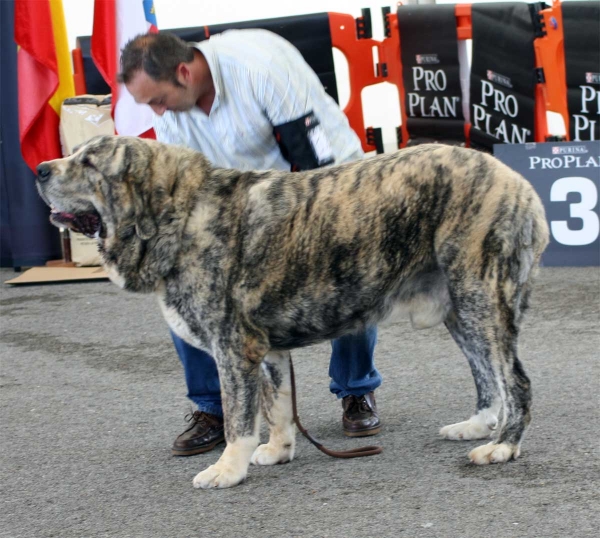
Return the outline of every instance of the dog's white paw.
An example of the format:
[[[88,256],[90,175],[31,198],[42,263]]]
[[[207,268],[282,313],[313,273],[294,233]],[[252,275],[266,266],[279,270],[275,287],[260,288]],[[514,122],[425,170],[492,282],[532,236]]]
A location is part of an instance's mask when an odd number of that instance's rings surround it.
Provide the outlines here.
[[[516,459],[520,454],[520,448],[516,445],[504,443],[497,444],[493,443],[485,444],[474,449],[469,453],[469,457],[472,463],[479,465],[486,465],[492,463],[503,463],[508,461],[513,458]]]
[[[492,409],[483,409],[466,421],[442,427],[439,433],[442,437],[451,440],[465,440],[484,439],[489,437],[498,426],[498,421],[497,408]]]
[[[446,426],[440,429],[439,434],[443,437],[450,440],[466,440],[483,439],[489,437],[494,430],[492,429],[486,424],[478,420],[471,419],[466,421]]]
[[[257,447],[251,458],[251,463],[255,465],[273,465],[281,463],[286,463],[292,461],[294,456],[294,443],[288,443],[284,445],[267,443]]]
[[[246,477],[246,472],[240,472],[227,465],[217,463],[212,465],[203,471],[197,474],[193,481],[193,487],[198,488],[206,489],[213,488],[227,488],[232,487],[242,482]]]

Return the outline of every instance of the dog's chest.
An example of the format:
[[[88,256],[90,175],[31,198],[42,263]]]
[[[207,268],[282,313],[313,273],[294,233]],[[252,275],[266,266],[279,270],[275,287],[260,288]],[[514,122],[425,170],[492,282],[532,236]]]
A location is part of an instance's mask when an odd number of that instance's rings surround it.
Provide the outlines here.
[[[156,293],[161,310],[166,321],[169,327],[176,335],[187,343],[195,347],[208,351],[210,351],[211,347],[208,337],[198,332],[197,328],[193,332],[190,325],[175,307],[168,304],[166,288],[165,284],[161,283],[157,289]]]

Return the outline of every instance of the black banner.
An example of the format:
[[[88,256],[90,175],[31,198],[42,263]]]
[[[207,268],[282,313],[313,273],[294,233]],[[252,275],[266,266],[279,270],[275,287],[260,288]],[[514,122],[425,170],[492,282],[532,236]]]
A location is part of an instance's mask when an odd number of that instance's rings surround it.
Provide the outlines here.
[[[462,109],[462,96],[455,11],[455,5],[400,5],[397,11],[401,44],[400,48],[403,71],[403,80],[405,91],[405,111],[407,118],[407,128],[410,140],[408,146],[433,141],[441,141],[452,144],[464,144],[464,117]]]
[[[570,139],[574,141],[593,140],[600,140],[600,119],[599,115],[600,91],[600,2],[592,1],[578,1],[561,3],[562,8],[566,73],[567,96],[569,115],[569,129]]]
[[[600,189],[600,142],[551,142],[513,145],[494,145],[494,155],[509,166],[520,173],[533,185],[544,205],[551,235],[549,244],[542,258],[542,264],[548,266],[600,266],[600,222],[598,204],[598,193]]]
[[[534,140],[535,111],[535,57],[533,43],[535,32],[530,7],[527,3],[507,2],[508,3],[472,4],[472,36],[473,40],[470,95],[472,127],[470,133],[472,147],[489,151],[496,143],[526,143]]]

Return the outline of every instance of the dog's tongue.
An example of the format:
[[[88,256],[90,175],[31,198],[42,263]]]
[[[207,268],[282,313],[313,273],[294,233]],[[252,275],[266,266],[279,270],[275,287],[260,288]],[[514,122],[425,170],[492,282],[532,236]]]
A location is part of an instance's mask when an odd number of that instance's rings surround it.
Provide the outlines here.
[[[56,225],[64,226],[77,233],[81,233],[91,238],[95,237],[101,228],[101,221],[98,215],[94,213],[73,214],[71,213],[61,212],[53,209],[51,213],[50,221]]]

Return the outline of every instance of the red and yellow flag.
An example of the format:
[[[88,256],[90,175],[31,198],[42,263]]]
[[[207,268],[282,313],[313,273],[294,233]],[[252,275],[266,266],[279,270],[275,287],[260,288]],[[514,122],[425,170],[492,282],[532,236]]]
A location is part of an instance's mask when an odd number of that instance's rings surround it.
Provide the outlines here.
[[[19,107],[19,121],[21,150],[24,160],[33,171],[41,161],[60,157],[62,153],[60,144],[59,131],[60,108],[63,100],[74,95],[75,93],[62,0],[15,0],[15,41],[19,47],[17,52]]]

